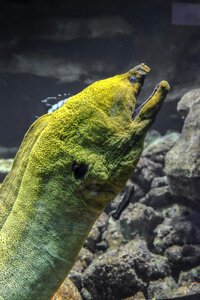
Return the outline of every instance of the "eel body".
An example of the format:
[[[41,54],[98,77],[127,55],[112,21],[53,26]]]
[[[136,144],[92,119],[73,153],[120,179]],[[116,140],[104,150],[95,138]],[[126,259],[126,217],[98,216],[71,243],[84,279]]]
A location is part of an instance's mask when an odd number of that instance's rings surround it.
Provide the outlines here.
[[[0,189],[0,300],[49,300],[61,284],[72,267],[81,248],[93,224],[109,202],[113,199],[123,187],[138,161],[142,151],[144,138],[163,102],[169,89],[167,81],[161,81],[147,101],[136,109],[136,100],[142,86],[145,76],[150,70],[145,64],[141,64],[126,73],[96,82],[89,86],[80,93],[69,98],[67,102],[59,109],[36,120],[26,134],[14,161],[13,168],[4,181]]]

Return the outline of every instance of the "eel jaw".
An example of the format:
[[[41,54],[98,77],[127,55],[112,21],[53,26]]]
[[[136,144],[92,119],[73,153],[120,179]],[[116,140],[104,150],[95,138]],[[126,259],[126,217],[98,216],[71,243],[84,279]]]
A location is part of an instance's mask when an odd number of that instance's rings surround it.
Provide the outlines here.
[[[134,112],[133,113],[132,118],[135,122],[135,120],[140,118],[145,119],[149,119],[154,118],[156,114],[161,106],[170,88],[168,82],[163,80],[156,87],[150,97],[139,106],[134,108]],[[134,75],[136,78],[139,85],[135,94],[136,98],[138,96],[141,90],[141,88],[144,82],[145,77],[150,71],[150,69],[146,64],[142,63],[138,65],[132,69],[128,72],[130,76]]]
[[[137,74],[143,76],[141,75],[145,75],[150,72],[151,69],[146,64],[142,63],[141,64],[136,66],[129,71],[129,72],[131,75],[137,73]]]
[[[136,106],[133,113],[132,118],[134,121],[140,114],[140,113],[144,114],[145,110],[149,116],[150,117],[154,111],[158,111],[158,106],[160,107],[170,88],[168,82],[163,80],[158,84],[149,98],[143,102],[140,106]],[[150,68],[146,65],[143,63],[128,71],[132,74],[137,74],[137,78],[139,83],[140,83],[140,87],[138,91],[137,96],[139,95],[142,86],[144,82],[145,76],[150,72]],[[151,111],[152,113],[149,112]]]
[[[163,80],[157,85],[153,92],[151,96],[138,107],[135,110],[132,117],[134,121],[147,120],[149,119],[150,120],[154,118],[161,107],[164,100],[170,88],[170,87],[167,81]]]

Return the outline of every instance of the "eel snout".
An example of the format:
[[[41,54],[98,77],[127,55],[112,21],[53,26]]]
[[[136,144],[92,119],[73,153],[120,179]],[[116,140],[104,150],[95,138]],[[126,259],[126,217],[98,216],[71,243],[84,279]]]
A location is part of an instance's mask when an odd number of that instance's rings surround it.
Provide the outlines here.
[[[136,99],[140,93],[142,86],[143,86],[146,75],[150,72],[150,69],[146,64],[142,63],[133,68],[128,72],[129,80],[131,83],[135,83],[137,84],[137,88],[134,91],[134,95]]]
[[[143,111],[144,112],[151,111],[153,112],[155,107],[157,107],[159,103],[161,103],[163,99],[166,95],[170,88],[168,82],[164,80],[158,84],[149,98],[144,101],[143,102],[143,103],[135,108],[132,116],[133,120]],[[145,76],[149,73],[151,69],[146,64],[142,63],[138,65],[129,71],[129,72],[132,76],[136,76],[137,80],[140,84],[140,88],[138,91],[137,96],[138,96],[142,86],[144,82]]]
[[[138,75],[138,77],[140,76],[144,76],[149,73],[151,69],[146,64],[142,63],[141,64],[136,66],[129,71],[131,75]]]

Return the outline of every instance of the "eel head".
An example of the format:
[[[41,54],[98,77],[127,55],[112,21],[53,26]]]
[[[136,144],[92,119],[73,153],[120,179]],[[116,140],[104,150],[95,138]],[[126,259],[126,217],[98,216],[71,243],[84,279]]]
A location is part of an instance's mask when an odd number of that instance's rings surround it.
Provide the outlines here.
[[[67,186],[66,197],[72,199],[72,203],[80,203],[80,197],[84,204],[92,210],[100,213],[111,200],[120,192],[136,165],[143,149],[143,142],[146,134],[150,126],[153,122],[166,96],[169,89],[169,84],[165,81],[161,81],[157,86],[151,96],[141,105],[137,107],[137,98],[144,82],[145,77],[150,70],[148,66],[144,64],[140,64],[129,71],[123,74],[95,82],[86,88],[81,92],[73,96],[60,108],[50,114],[48,124],[44,129],[34,146],[31,152],[28,165],[32,165],[35,170],[30,172],[39,172],[38,178],[42,178],[46,189],[50,181],[59,194],[59,187],[63,191]]]
[[[166,81],[162,81],[157,85],[152,94],[142,105],[137,106],[137,98],[144,82],[145,76],[149,73],[150,69],[148,66],[142,63],[126,73],[95,82],[78,94],[70,98],[62,108],[52,114],[52,119],[56,120],[54,124],[60,124],[60,128],[56,135],[63,141],[66,150],[65,159],[69,169],[73,176],[70,178],[71,184],[92,208],[101,211],[123,187],[128,178],[136,165],[143,149],[143,143],[146,133],[153,122],[166,96],[169,89],[169,85]]]

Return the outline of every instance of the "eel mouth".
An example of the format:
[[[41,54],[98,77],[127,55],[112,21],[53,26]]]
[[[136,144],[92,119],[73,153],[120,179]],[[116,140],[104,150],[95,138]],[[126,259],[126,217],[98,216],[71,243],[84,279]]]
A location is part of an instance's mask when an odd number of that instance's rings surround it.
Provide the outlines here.
[[[136,104],[132,115],[132,119],[134,120],[138,117],[142,115],[143,119],[146,112],[146,116],[150,118],[157,113],[157,112],[161,106],[170,88],[168,82],[164,80],[163,79],[156,87],[152,93],[142,104],[138,105]],[[139,94],[144,83],[145,78],[148,73],[150,72],[150,69],[146,64],[142,63],[141,64],[135,67],[128,72],[132,75],[135,75],[139,84],[139,88],[137,92],[136,96],[137,98]]]
[[[147,104],[155,94],[158,89],[159,85],[157,85],[150,97],[147,98],[142,104],[138,105],[136,103],[136,106],[133,113],[132,117],[133,121],[139,114],[143,106],[145,106],[145,104]]]

